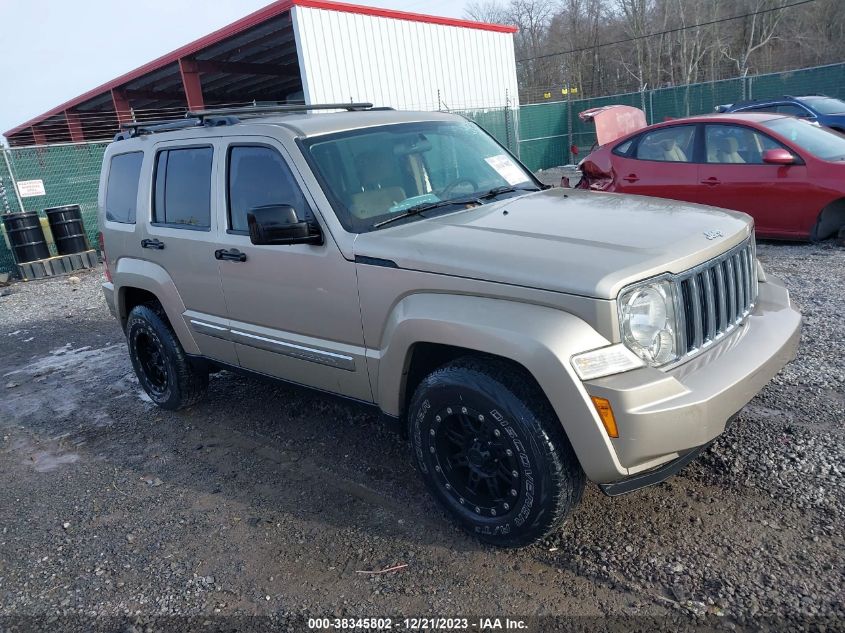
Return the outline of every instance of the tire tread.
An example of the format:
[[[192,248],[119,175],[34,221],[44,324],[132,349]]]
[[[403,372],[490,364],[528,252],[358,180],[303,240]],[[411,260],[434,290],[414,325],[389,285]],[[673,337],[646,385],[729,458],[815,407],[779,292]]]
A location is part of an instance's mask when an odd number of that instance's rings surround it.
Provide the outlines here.
[[[127,322],[127,333],[134,319],[144,321],[156,330],[156,333],[169,348],[174,357],[176,373],[175,379],[179,393],[177,402],[169,409],[178,410],[192,406],[202,400],[206,393],[208,385],[208,372],[199,370],[192,365],[182,346],[179,342],[162,306],[158,302],[136,305],[130,313]]]
[[[413,411],[425,390],[437,383],[458,381],[466,384],[471,381],[478,387],[488,391],[492,381],[507,390],[531,414],[522,420],[535,440],[542,448],[551,470],[551,488],[555,496],[550,504],[552,511],[537,518],[524,532],[509,539],[497,537],[496,544],[513,547],[528,545],[545,537],[561,524],[581,499],[586,481],[586,477],[558,418],[545,395],[529,372],[517,364],[496,358],[468,356],[459,358],[435,370],[422,381],[413,397],[409,411]],[[413,422],[413,415],[408,415],[409,437],[414,437],[410,426]]]

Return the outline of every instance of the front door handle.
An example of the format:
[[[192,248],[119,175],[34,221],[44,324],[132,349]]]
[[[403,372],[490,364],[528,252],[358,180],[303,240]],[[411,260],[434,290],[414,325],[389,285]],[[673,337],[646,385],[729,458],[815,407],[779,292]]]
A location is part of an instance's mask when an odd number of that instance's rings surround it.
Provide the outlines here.
[[[721,184],[721,181],[714,177],[711,177],[701,181],[701,183],[709,186],[713,186]]]
[[[632,173],[622,179],[626,181],[632,183],[637,182],[639,179],[637,175],[633,173]]]
[[[142,239],[141,244],[142,248],[145,248],[158,250],[162,250],[166,247],[164,243],[157,239]]]
[[[241,262],[245,262],[247,258],[246,254],[236,249],[225,250],[223,249],[219,249],[214,252],[214,255],[217,260],[221,260]]]

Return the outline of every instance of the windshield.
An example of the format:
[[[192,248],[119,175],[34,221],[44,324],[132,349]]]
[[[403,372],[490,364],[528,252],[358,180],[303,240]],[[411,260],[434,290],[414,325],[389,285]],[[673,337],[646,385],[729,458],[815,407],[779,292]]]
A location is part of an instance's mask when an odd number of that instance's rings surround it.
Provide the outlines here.
[[[487,198],[512,193],[511,189],[537,189],[530,173],[513,160],[501,146],[476,125],[469,122],[419,122],[375,127],[308,139],[303,143],[311,161],[321,179],[340,221],[348,231],[359,233],[379,228],[387,220],[404,213],[410,219],[421,216],[417,213],[410,213],[430,206],[451,211],[466,207],[466,201],[502,188]],[[445,203],[454,200],[455,206]],[[456,201],[465,201],[461,207]]]
[[[831,98],[808,98],[801,100],[819,113],[828,115],[833,114],[841,114],[845,113],[845,104],[842,100]]]
[[[770,120],[761,124],[789,140],[796,145],[823,160],[840,160],[845,158],[845,136],[836,133],[802,120],[784,117]]]

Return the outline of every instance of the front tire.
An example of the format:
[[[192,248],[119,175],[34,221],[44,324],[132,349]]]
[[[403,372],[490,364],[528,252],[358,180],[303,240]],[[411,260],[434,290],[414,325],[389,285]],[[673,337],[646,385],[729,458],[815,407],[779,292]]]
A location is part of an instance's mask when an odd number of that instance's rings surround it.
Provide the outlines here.
[[[490,544],[503,547],[520,547],[536,542],[554,530],[579,502],[585,485],[585,476],[557,417],[536,383],[522,368],[501,361],[464,358],[445,365],[425,378],[416,390],[408,411],[409,435],[415,464],[436,500],[465,530]]]
[[[155,404],[166,410],[176,410],[193,405],[205,395],[208,383],[208,372],[192,365],[159,305],[136,305],[128,315],[126,332],[131,362],[141,386]]]

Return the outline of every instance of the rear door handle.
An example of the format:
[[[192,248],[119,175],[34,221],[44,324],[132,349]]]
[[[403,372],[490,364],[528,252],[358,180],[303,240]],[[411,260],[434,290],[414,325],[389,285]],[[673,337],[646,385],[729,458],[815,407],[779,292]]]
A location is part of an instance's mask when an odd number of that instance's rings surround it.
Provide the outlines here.
[[[701,183],[706,185],[713,186],[721,184],[721,181],[714,177],[711,177],[701,181]]]
[[[632,173],[622,179],[626,181],[632,183],[637,182],[639,179],[637,175],[633,173]]]
[[[142,248],[145,248],[158,250],[162,250],[166,247],[164,243],[157,239],[142,239],[141,244]]]
[[[219,249],[214,252],[214,255],[217,260],[221,260],[241,262],[245,262],[247,258],[246,254],[236,249],[225,250],[223,249]]]

